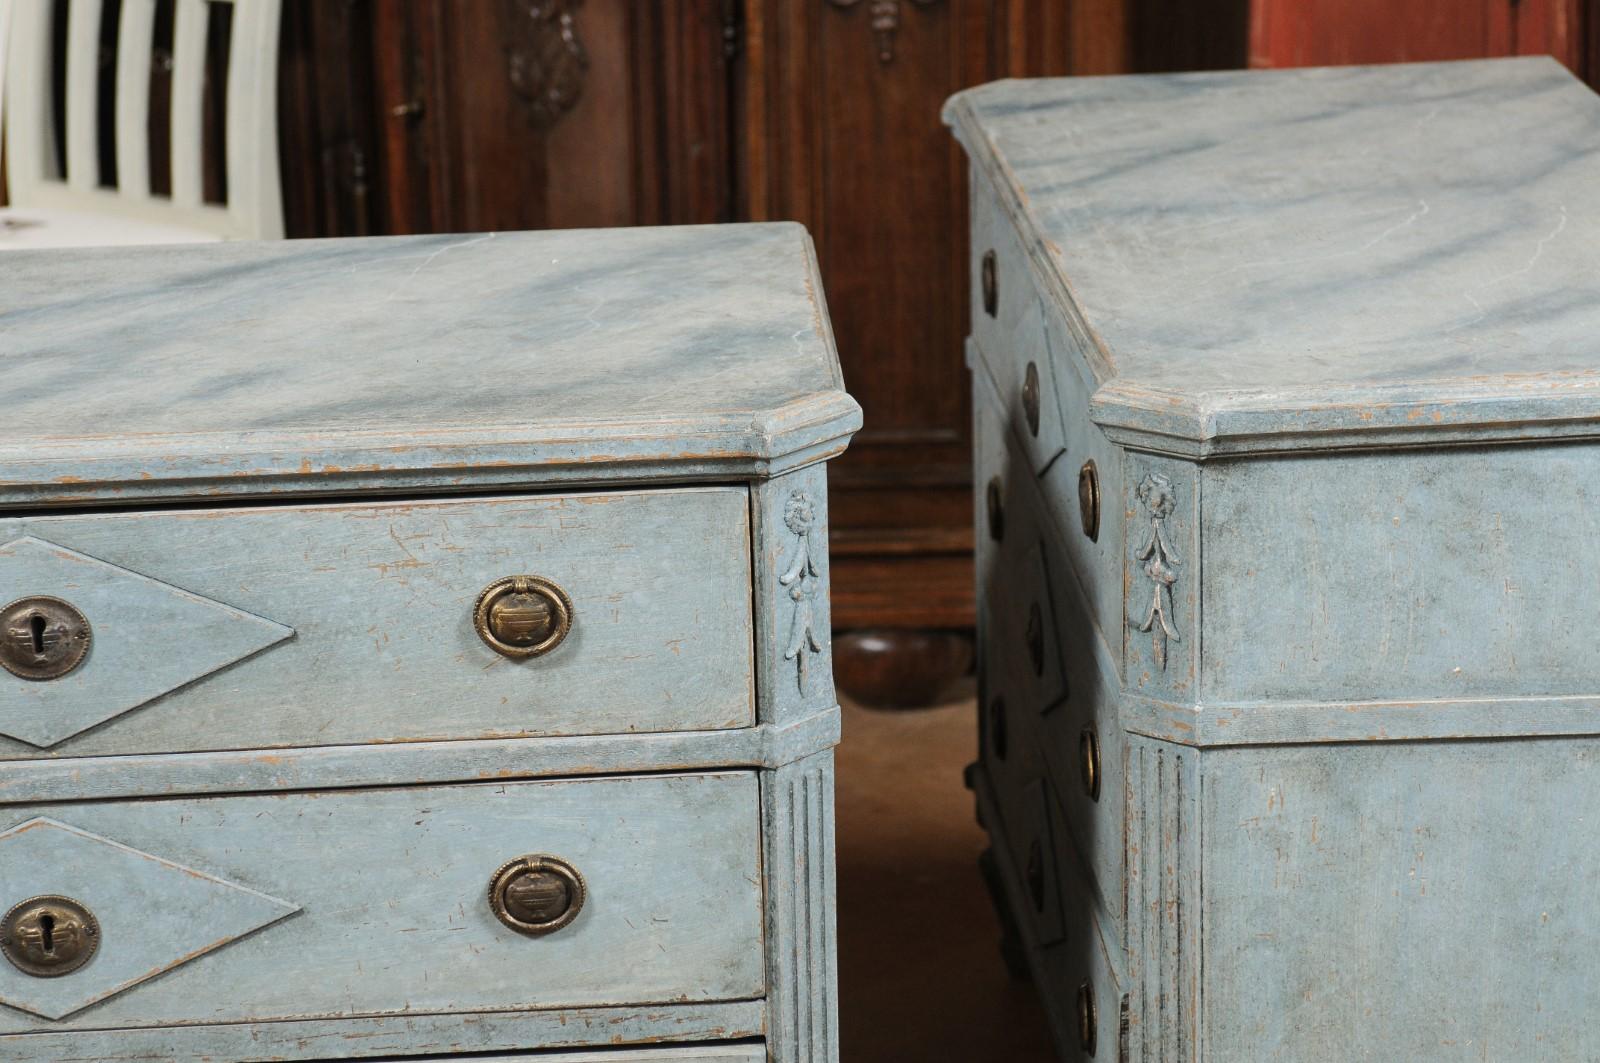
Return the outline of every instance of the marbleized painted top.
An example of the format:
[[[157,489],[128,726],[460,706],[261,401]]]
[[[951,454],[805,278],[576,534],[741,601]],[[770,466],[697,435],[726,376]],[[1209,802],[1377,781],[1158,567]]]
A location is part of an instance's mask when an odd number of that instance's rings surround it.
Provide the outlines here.
[[[0,504],[401,486],[458,487],[559,476],[569,479],[726,476],[839,450],[860,423],[859,409],[844,392],[809,238],[799,225],[772,224],[21,252],[6,256],[0,278]]]
[[[948,103],[945,116],[1018,217],[1058,303],[1081,331],[1096,380],[1095,420],[1155,449],[1198,453],[1510,435],[1593,434],[1600,425],[1600,99],[1550,58],[1534,58],[1374,67],[999,82],[959,94]]]

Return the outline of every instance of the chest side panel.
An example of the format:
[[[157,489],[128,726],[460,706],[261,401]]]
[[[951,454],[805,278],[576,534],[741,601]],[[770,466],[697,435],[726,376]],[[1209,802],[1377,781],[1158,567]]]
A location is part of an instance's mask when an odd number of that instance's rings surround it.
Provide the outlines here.
[[[1593,739],[1242,748],[1204,753],[1204,990],[1207,1059],[1588,1059],[1600,1052],[1592,1016],[1600,998],[1590,971],[1600,937],[1591,902],[1600,876],[1600,854],[1584,826],[1600,803],[1600,743]]]
[[[1273,700],[1350,702],[1591,697],[1600,692],[1600,659],[1592,653],[1592,634],[1600,625],[1600,576],[1589,561],[1600,524],[1595,487],[1600,449],[1572,444],[1363,454],[1217,463],[1204,469],[1204,672],[1207,697],[1249,703]],[[1535,702],[1522,702],[1528,724],[1544,710]]]

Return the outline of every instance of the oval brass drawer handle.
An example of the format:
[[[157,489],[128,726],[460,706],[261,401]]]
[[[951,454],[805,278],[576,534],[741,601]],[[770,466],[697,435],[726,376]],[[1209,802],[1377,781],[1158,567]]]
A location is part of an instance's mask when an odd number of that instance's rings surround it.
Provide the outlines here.
[[[497,870],[490,883],[488,894],[490,906],[496,917],[509,928],[523,934],[535,936],[551,933],[568,925],[576,918],[586,899],[586,888],[583,878],[571,864],[557,857],[542,854],[523,856],[508,862]]]
[[[0,667],[23,679],[42,681],[55,679],[70,673],[82,663],[92,640],[91,626],[82,612],[68,602],[50,596],[33,596],[13,601],[0,612]]]
[[[18,970],[35,977],[58,977],[72,973],[87,964],[97,950],[100,937],[99,925],[94,915],[80,902],[57,894],[30,898],[12,907],[0,922],[0,953]]]
[[[1078,483],[1078,494],[1081,526],[1084,534],[1093,542],[1097,542],[1100,522],[1100,512],[1101,506],[1100,487],[1096,463],[1091,459],[1084,463],[1080,469]]]
[[[1091,727],[1085,727],[1080,736],[1080,774],[1085,795],[1097,803],[1100,795],[1100,750],[1096,731]]]
[[[573,614],[572,600],[557,584],[540,576],[518,575],[503,578],[492,583],[481,592],[475,603],[474,622],[478,634],[489,647],[509,658],[532,658],[548,653],[563,641],[571,629]]]

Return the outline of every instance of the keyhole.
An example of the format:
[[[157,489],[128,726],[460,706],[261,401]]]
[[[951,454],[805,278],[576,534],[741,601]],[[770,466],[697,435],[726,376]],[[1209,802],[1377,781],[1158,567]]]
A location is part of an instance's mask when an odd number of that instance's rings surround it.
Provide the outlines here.
[[[35,613],[30,620],[30,628],[34,655],[39,656],[44,655],[44,637],[47,625],[46,619],[42,615]]]
[[[45,954],[53,954],[53,933],[55,925],[55,919],[53,915],[45,914],[40,916],[40,926],[42,934],[42,944]]]

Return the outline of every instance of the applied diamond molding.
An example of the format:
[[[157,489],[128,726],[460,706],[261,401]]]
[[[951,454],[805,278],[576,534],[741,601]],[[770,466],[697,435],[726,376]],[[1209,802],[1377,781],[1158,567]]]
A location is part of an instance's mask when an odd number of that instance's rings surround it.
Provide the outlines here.
[[[41,895],[65,895],[81,903],[94,914],[100,929],[100,948],[86,966],[64,977],[41,978],[28,975],[0,960],[0,1003],[56,1021],[216,950],[300,911],[299,906],[51,819],[34,818],[0,834],[0,907]]]
[[[54,596],[69,602],[87,618],[94,634],[86,660],[72,672],[54,680],[32,681],[0,673],[0,733],[45,749],[293,636],[291,628],[37,538],[23,537],[0,546],[0,586],[8,600],[25,596]]]

